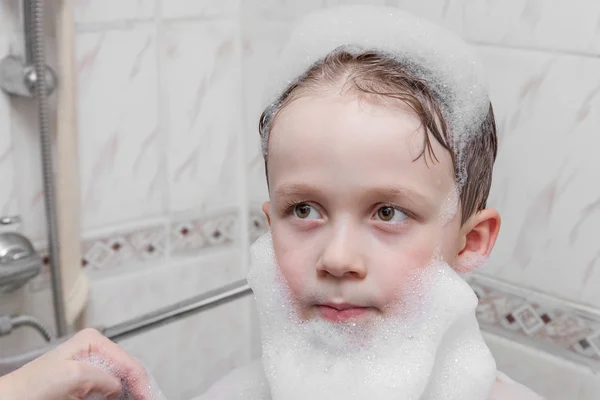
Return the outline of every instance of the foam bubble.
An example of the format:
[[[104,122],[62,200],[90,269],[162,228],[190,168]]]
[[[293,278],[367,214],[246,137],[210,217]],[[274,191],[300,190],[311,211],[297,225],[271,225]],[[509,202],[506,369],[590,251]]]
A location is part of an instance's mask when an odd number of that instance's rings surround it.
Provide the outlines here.
[[[372,398],[380,400],[487,400],[494,381],[496,369],[495,362],[480,333],[474,311],[478,301],[474,292],[447,264],[437,261],[411,276],[396,304],[384,314],[379,314],[368,320],[334,323],[318,318],[300,320],[294,308],[294,299],[277,263],[273,249],[271,234],[267,233],[252,245],[252,263],[248,281],[255,294],[261,327],[264,369],[273,400],[292,400],[321,399],[346,400]]]
[[[442,226],[446,224],[452,220],[456,216],[460,202],[460,195],[457,186],[454,184],[451,190],[443,204],[440,213],[440,220]]]
[[[489,101],[482,65],[470,46],[453,33],[427,21],[396,8],[386,7],[357,5],[326,9],[311,14],[300,20],[274,66],[267,85],[264,102],[267,115],[265,127],[261,133],[263,153],[266,160],[270,119],[277,110],[281,95],[304,74],[309,67],[321,61],[334,50],[341,48],[355,54],[366,51],[375,51],[396,60],[419,78],[426,81],[437,98],[449,130],[450,142],[456,154],[458,191],[462,189],[467,174],[464,162],[464,149],[472,137],[478,133],[481,125],[489,110]]]
[[[119,367],[104,357],[96,354],[86,356],[76,357],[76,360],[87,363],[99,368],[108,373],[120,379],[122,386],[122,391],[113,400],[138,400],[139,396],[135,397],[131,388],[136,385],[136,392],[140,394],[144,400],[166,400],[158,388],[158,386],[150,374],[146,372],[146,381],[141,388],[137,381],[138,377],[129,376],[121,371]],[[103,400],[107,397],[98,393],[91,393],[83,400]]]
[[[483,266],[487,261],[487,257],[480,254],[472,254],[474,255],[465,256],[461,257],[458,262],[454,266],[454,270],[458,273],[463,274],[468,273]]]

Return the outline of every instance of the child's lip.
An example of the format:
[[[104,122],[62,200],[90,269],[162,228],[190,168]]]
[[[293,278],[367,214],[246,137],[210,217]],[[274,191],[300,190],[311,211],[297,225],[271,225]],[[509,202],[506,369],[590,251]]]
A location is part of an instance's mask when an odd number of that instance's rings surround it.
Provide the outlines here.
[[[364,317],[372,311],[372,307],[366,307],[343,303],[329,303],[325,304],[320,304],[316,305],[318,313],[324,318],[333,322],[341,322]]]

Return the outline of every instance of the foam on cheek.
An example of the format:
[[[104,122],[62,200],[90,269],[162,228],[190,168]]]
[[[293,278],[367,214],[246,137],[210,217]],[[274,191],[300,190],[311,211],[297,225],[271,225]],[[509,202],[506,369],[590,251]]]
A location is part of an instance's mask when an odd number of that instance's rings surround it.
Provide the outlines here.
[[[122,386],[122,390],[114,400],[166,400],[158,388],[158,386],[149,373],[146,373],[146,382],[141,383],[137,381],[139,378],[124,374],[114,363],[99,355],[92,355],[84,357],[77,357],[76,360],[87,363],[99,368],[108,373],[120,379]],[[101,394],[96,393],[92,393],[86,396],[84,400],[105,400],[107,397]],[[136,387],[135,392],[140,395],[135,398],[131,388]]]
[[[439,218],[442,226],[443,226],[452,221],[457,214],[460,200],[460,196],[459,191],[456,185],[453,185],[453,187],[445,200],[441,209]]]
[[[263,349],[263,364],[273,400],[349,400],[371,398],[382,400],[487,400],[495,374],[495,363],[480,334],[474,312],[478,300],[470,288],[438,255],[429,266],[410,276],[396,304],[390,305],[390,309],[364,321],[333,323],[317,317],[304,321],[299,320],[294,311],[290,293],[275,261],[270,232],[256,241],[252,248],[252,263],[248,281],[254,292],[260,318]]]

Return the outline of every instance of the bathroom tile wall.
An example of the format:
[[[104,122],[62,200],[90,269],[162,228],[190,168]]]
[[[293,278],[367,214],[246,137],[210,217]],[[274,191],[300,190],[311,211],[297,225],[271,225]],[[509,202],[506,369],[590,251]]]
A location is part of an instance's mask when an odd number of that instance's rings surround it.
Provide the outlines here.
[[[242,135],[240,1],[189,1],[132,0],[113,2],[88,0],[76,2],[76,66],[78,75],[79,151],[81,185],[82,267],[91,279],[90,301],[85,324],[103,328],[245,277],[248,241],[257,227],[249,231]],[[249,301],[243,300],[127,341],[123,344],[146,363],[169,399],[187,399],[202,392],[218,376],[249,359]],[[22,215],[21,229],[45,255],[45,225],[35,108],[30,100],[9,98],[1,93],[0,102],[0,213]],[[47,267],[23,292],[0,298],[0,313],[31,313],[51,326],[53,317],[49,297],[49,273]],[[19,0],[0,1],[0,58],[9,53],[21,55],[23,44]],[[23,330],[23,334],[0,339],[0,355],[13,354],[40,341],[33,333]],[[48,63],[54,68],[54,2],[45,2],[48,14]],[[151,344],[157,336],[172,347],[159,351]]]
[[[241,134],[241,78],[240,1],[217,2],[129,1],[105,9],[96,1],[80,2],[77,11],[80,124],[80,155],[82,171],[83,263],[93,280],[88,323],[110,325],[243,278],[245,274],[245,251],[248,241],[248,215],[245,197]],[[250,318],[246,301],[240,301],[241,306],[229,305],[125,341],[124,346],[147,364],[168,398],[186,399],[200,393],[220,375],[249,359]],[[149,345],[157,336],[172,344],[160,351]]]
[[[13,144],[11,132],[11,122],[10,105],[6,96],[0,96],[0,185],[3,189],[0,193],[0,212],[3,215],[14,212],[16,206],[14,176],[12,157],[13,157],[12,150]],[[8,54],[10,46],[11,28],[9,24],[9,10],[0,14],[0,54]]]

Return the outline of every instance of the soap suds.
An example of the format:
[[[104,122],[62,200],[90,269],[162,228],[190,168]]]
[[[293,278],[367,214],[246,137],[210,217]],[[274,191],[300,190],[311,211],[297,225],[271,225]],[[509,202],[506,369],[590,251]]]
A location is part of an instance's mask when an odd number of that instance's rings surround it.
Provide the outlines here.
[[[138,377],[131,376],[122,372],[120,368],[106,358],[99,355],[92,354],[84,357],[77,357],[76,360],[87,363],[99,368],[108,373],[120,379],[122,386],[122,391],[113,400],[166,400],[159,389],[157,384],[149,373],[146,373],[144,387],[140,387],[137,384]],[[105,400],[106,396],[96,393],[90,393],[84,400]],[[136,387],[136,397],[130,388]]]
[[[299,21],[290,38],[272,69],[264,98],[266,117],[261,134],[263,154],[266,160],[271,120],[278,109],[281,95],[303,75],[313,65],[320,62],[333,51],[342,49],[353,54],[369,51],[375,51],[398,62],[418,78],[426,81],[436,97],[448,126],[449,141],[456,155],[456,184],[460,194],[467,176],[464,152],[467,144],[478,132],[489,110],[489,100],[482,65],[471,47],[455,34],[432,23],[393,7],[361,6],[357,5],[327,9],[310,14]]]
[[[293,298],[276,262],[270,232],[256,241],[252,248],[252,265],[248,280],[255,294],[261,326],[263,349],[263,364],[273,400],[337,399],[342,400],[373,398],[380,400],[486,400],[495,378],[495,362],[480,333],[474,311],[478,300],[469,286],[446,263],[435,261],[411,278],[392,309],[365,322],[351,322],[335,323],[318,318],[301,320],[295,311]]]

